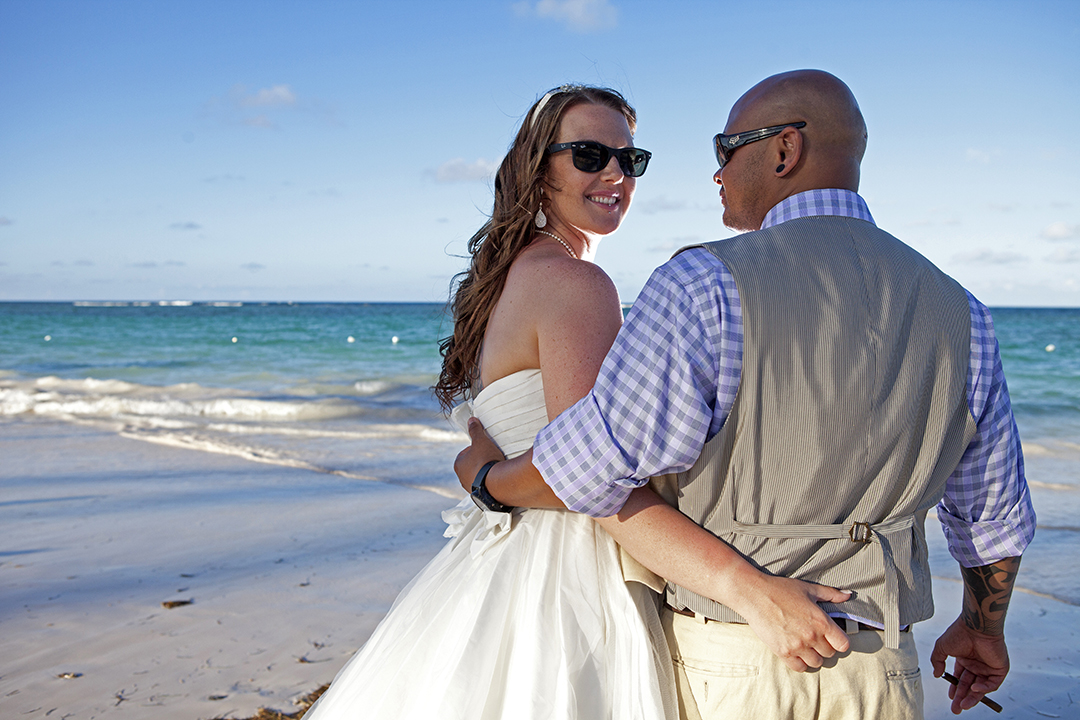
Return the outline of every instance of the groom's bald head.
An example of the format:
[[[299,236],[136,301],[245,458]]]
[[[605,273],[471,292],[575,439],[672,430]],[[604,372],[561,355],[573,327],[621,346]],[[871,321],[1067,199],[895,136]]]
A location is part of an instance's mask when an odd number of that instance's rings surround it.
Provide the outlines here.
[[[715,174],[714,179],[724,187],[725,224],[736,229],[750,230],[758,228],[768,210],[787,197],[812,189],[827,188],[858,190],[861,162],[866,148],[867,132],[861,111],[850,89],[835,76],[821,70],[797,70],[768,77],[749,90],[732,106],[724,132],[727,136],[790,123],[806,123],[802,128],[788,127],[775,135],[738,148],[727,165]]]

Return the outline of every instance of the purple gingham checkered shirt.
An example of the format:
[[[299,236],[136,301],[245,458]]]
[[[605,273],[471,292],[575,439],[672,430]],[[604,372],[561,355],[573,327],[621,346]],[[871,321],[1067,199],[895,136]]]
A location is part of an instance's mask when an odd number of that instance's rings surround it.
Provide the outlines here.
[[[684,471],[693,465],[706,441],[719,431],[731,409],[740,380],[743,342],[741,308],[735,282],[726,267],[705,249],[693,249],[680,254],[656,270],[639,295],[601,369],[594,390],[537,434],[533,463],[569,509],[599,517],[617,513],[632,490],[654,475]],[[938,513],[953,555],[963,566],[974,567],[1021,554],[1033,535],[1036,523],[1023,470],[1023,460],[989,310],[968,293],[972,324],[968,400],[978,431],[948,482]],[[862,197],[847,190],[828,189],[805,192],[786,199],[767,213],[763,227],[810,215],[839,215],[874,222]]]

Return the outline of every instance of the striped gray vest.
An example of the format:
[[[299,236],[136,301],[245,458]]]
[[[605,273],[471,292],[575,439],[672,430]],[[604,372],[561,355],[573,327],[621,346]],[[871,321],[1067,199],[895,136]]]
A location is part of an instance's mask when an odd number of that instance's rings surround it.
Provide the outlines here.
[[[730,416],[718,434],[708,442],[694,467],[676,476],[679,509],[769,573],[818,582],[855,592],[847,603],[822,607],[885,625],[887,647],[899,646],[899,627],[930,618],[933,608],[924,526],[926,512],[936,504],[976,429],[968,408],[966,387],[970,355],[970,312],[965,290],[916,252],[869,222],[846,217],[807,217],[703,246],[724,262],[736,281],[741,304],[744,338],[740,384]],[[719,621],[744,622],[733,610],[675,585],[668,585],[668,602]]]

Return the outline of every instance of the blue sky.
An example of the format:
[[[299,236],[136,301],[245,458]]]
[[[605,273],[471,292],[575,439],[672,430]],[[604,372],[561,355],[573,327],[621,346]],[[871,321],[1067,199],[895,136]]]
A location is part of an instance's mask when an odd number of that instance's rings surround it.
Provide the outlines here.
[[[923,253],[990,305],[1080,306],[1080,152],[1074,131],[1080,115],[1080,2],[1068,1],[797,1],[493,0],[364,2],[245,0],[186,1],[0,0],[0,300],[219,300],[444,301],[451,276],[464,267],[465,244],[491,207],[490,177],[528,106],[548,88],[570,81],[609,85],[624,93],[640,113],[636,143],[655,154],[622,230],[602,242],[597,260],[614,279],[625,301],[633,300],[652,270],[683,244],[729,237],[714,184],[711,141],[739,94],[769,74],[802,67],[824,68],[845,80],[859,99],[871,133],[861,187],[879,224]]]

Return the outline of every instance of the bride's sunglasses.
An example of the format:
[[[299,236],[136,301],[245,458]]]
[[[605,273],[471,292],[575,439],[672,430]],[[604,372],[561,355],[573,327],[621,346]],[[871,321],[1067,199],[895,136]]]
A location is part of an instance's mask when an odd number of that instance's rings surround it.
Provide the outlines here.
[[[553,144],[547,148],[547,153],[552,154],[571,149],[574,167],[584,172],[591,173],[599,172],[606,167],[611,157],[615,156],[622,171],[628,177],[639,177],[644,174],[651,156],[650,152],[637,148],[612,148],[592,140]]]

